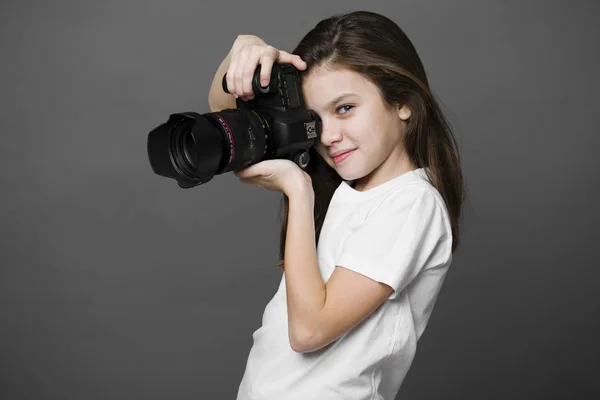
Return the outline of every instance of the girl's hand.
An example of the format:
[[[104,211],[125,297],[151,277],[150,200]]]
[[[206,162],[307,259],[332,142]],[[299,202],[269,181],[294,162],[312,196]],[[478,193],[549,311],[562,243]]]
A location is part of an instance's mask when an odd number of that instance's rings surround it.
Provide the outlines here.
[[[266,87],[270,80],[272,66],[275,62],[280,63],[292,63],[297,69],[302,70],[306,69],[306,64],[298,55],[294,55],[266,44],[261,38],[253,35],[240,35],[235,40],[229,53],[230,57],[230,63],[226,77],[227,89],[234,97],[246,101],[254,98],[254,94],[252,88],[252,79],[257,66],[261,65],[260,81],[262,87]]]
[[[308,188],[312,193],[312,181],[310,175],[301,169],[298,165],[291,161],[286,159],[273,159],[259,162],[241,170],[232,172],[239,178],[241,182],[255,185],[270,190],[284,192],[288,197],[300,193],[305,193]]]

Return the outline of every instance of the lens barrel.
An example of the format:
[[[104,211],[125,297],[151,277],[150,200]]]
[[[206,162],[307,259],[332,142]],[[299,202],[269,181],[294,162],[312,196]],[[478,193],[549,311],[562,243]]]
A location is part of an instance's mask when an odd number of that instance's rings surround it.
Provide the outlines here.
[[[147,149],[152,170],[159,175],[175,179],[181,188],[190,188],[208,182],[216,175],[234,170],[238,170],[261,160],[267,151],[270,130],[267,118],[256,112],[245,110],[225,110],[220,112],[201,114],[192,112],[172,114],[167,122],[157,127],[148,134]]]

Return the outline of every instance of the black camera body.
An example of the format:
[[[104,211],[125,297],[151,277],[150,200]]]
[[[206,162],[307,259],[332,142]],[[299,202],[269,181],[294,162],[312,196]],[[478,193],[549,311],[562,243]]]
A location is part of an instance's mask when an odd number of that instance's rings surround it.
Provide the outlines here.
[[[190,188],[207,182],[217,175],[242,169],[261,161],[271,159],[289,159],[304,170],[310,161],[308,151],[319,139],[321,132],[321,121],[317,114],[305,107],[299,72],[292,64],[276,64],[272,68],[270,81],[267,87],[260,87],[260,64],[254,72],[252,84],[254,99],[247,101],[236,99],[236,108],[201,114],[190,112],[172,114],[167,122],[152,130],[148,136],[147,146],[151,167],[156,174],[175,179],[181,188]],[[223,90],[228,93],[225,75],[222,81]]]

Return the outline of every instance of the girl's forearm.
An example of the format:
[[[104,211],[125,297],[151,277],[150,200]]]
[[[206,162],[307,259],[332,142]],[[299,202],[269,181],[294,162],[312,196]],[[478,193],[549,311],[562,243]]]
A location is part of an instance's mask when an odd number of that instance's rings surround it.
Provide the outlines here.
[[[312,187],[306,187],[288,195],[289,200],[288,221],[286,235],[284,265],[287,296],[288,320],[289,339],[292,346],[296,349],[301,349],[304,343],[308,343],[318,330],[318,321],[319,315],[324,306],[326,297],[326,287],[319,270],[315,240],[314,211],[314,193]]]

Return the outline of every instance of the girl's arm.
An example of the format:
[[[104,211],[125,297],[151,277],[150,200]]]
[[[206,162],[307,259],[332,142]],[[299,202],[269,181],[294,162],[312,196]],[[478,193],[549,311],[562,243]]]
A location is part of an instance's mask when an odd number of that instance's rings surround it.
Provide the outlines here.
[[[308,187],[289,195],[288,223],[285,250],[285,274],[287,297],[289,341],[293,350],[299,352],[310,352],[326,346],[357,325],[377,308],[392,293],[392,288],[353,271],[343,268],[337,268],[325,285],[322,279],[319,269],[315,241],[315,232],[313,215],[314,195],[312,187]]]

